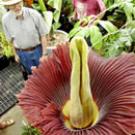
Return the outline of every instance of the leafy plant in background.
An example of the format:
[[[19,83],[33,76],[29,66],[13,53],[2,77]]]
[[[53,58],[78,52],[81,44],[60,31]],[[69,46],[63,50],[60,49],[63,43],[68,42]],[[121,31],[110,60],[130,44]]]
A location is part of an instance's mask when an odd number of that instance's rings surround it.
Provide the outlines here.
[[[72,14],[73,10],[73,8],[72,1],[70,0],[63,0],[62,3],[62,12],[65,12],[67,15]]]
[[[44,18],[46,22],[49,27],[50,32],[52,33],[62,25],[59,23],[59,20],[62,6],[62,0],[49,0],[46,2],[45,2],[42,0],[38,0],[38,4],[33,4],[33,8],[34,8],[41,11],[41,14],[42,12]],[[48,5],[51,9],[51,10],[50,12],[47,8]]]
[[[39,0],[38,3],[38,4],[40,8],[41,13],[42,13],[45,20],[47,24],[48,28],[49,32],[50,31],[47,37],[48,39],[48,46],[54,46],[61,42],[65,41],[66,40],[67,42],[67,33],[63,31],[58,30],[56,29],[60,28],[61,25],[60,20],[62,5],[62,0],[48,0],[48,1],[44,3],[44,1],[43,0]],[[50,12],[49,10],[50,8]]]
[[[69,34],[69,38],[71,38],[75,36],[80,36],[84,37],[88,40],[90,40],[92,48],[102,55],[106,57],[113,57],[118,55],[122,52],[125,51],[129,52],[134,50],[134,40],[133,35],[135,27],[133,20],[134,20],[135,16],[135,4],[130,0],[125,1],[121,0],[117,0],[108,8],[107,8],[105,12],[110,11],[114,13],[115,9],[117,12],[115,20],[118,21],[124,19],[124,23],[118,27],[115,23],[111,21],[107,18],[109,20],[100,20],[99,21],[98,16],[103,13],[100,13],[95,20],[91,23],[90,27],[81,27],[82,23],[82,20],[81,20],[75,24],[74,29],[71,30]],[[89,17],[84,18],[84,19],[87,25],[91,20],[91,18]],[[118,15],[123,15],[126,17],[119,18],[120,16]],[[113,17],[112,20],[114,20]],[[110,1],[105,1],[108,2]],[[130,24],[130,28],[129,26]],[[103,33],[102,31],[103,29]]]
[[[36,4],[35,2],[33,5],[33,9],[34,8],[42,13],[44,18],[47,23],[49,27],[50,33],[52,33],[58,29],[61,28],[65,30],[65,31],[69,29],[68,27],[70,27],[69,21],[68,18],[73,12],[73,10],[72,1],[70,0],[43,0],[45,1],[41,0],[38,0]],[[66,24],[66,26],[63,25]]]
[[[119,4],[119,7],[116,8],[112,10],[110,15],[107,17],[108,19],[109,20],[113,23],[118,26],[118,27],[122,25],[126,22],[129,22],[133,20],[134,18],[135,20],[135,1],[133,0],[113,0],[114,3],[111,3],[110,6],[114,4],[115,2],[115,4]],[[111,2],[112,1],[104,0],[107,7],[108,7],[109,4],[107,4]]]
[[[1,22],[2,18],[2,17],[6,12],[5,8],[1,5],[0,6],[0,55],[4,55],[8,58],[13,56],[13,51],[11,43],[10,43],[7,41],[2,28],[2,20]]]
[[[2,54],[0,55],[4,55],[8,58],[14,56],[12,45],[12,44],[7,41],[5,36],[3,32],[0,32],[0,46],[2,49]]]
[[[100,52],[102,53],[103,42],[102,43],[103,36],[98,26],[96,25],[92,25],[88,28],[89,27],[80,27],[80,25],[81,21],[77,23],[76,24],[73,30],[71,30],[71,32],[69,34],[69,38],[71,38],[75,36],[79,36],[84,37],[89,40],[90,40],[91,44],[94,49],[100,53]],[[99,20],[101,21],[97,21],[95,24],[99,23],[100,25],[101,26],[102,26],[107,33],[111,33],[116,31],[118,30],[117,27],[114,26],[111,22],[107,21]]]
[[[107,35],[103,38],[102,43],[103,41],[102,52],[105,53],[101,55],[104,55],[106,57],[112,57],[117,56],[124,51],[127,52],[135,52],[135,27],[134,29],[130,28],[124,28],[126,29],[121,29],[113,33]]]
[[[72,24],[74,23],[70,21],[71,16],[73,16],[73,9],[72,0],[63,0],[62,2],[62,6],[60,18],[61,27],[59,29],[63,30],[67,32],[68,32],[72,29],[74,24]]]
[[[127,2],[135,4],[135,0],[103,0],[103,1],[107,8],[115,4],[116,3]]]
[[[51,7],[55,9],[53,13],[53,18],[54,22],[52,26],[52,32],[59,28],[61,25],[59,21],[61,12],[62,4],[62,0],[49,0],[47,4]],[[47,16],[46,17],[47,19]],[[49,19],[49,21],[50,21],[50,20]]]

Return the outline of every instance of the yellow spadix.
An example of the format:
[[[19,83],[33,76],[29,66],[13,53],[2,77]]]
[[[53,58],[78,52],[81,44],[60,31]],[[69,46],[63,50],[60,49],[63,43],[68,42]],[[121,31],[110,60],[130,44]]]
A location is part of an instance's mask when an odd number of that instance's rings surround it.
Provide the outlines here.
[[[66,118],[69,118],[65,120],[65,125],[70,128],[85,128],[85,127],[94,125],[97,122],[99,113],[98,110],[98,108],[96,104],[93,99],[91,91],[90,82],[90,76],[88,66],[88,46],[86,42],[83,38],[77,37],[73,39],[72,40],[70,44],[70,54],[72,65],[71,80],[70,84],[71,83],[70,99],[65,105],[63,108],[63,113]]]

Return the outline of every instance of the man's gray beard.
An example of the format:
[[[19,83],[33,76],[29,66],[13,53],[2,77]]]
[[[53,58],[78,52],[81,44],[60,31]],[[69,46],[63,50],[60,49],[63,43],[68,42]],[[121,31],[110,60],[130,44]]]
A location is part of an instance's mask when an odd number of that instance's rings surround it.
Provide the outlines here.
[[[23,10],[22,10],[17,13],[13,11],[12,10],[13,13],[13,15],[14,13],[16,17],[23,15]]]

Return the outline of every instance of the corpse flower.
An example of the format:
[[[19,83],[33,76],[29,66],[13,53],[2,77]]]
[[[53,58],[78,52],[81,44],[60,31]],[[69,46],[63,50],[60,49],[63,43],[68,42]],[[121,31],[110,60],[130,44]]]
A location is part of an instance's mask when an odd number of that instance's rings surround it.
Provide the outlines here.
[[[88,51],[87,45],[84,39],[78,37],[73,39],[70,44],[71,45],[65,44],[58,46],[48,58],[44,60],[36,70],[34,70],[33,75],[31,75],[26,83],[25,87],[19,96],[19,103],[23,110],[30,123],[34,126],[40,129],[43,135],[130,135],[135,133],[135,54],[123,54],[117,58],[105,59],[101,57],[91,50]]]

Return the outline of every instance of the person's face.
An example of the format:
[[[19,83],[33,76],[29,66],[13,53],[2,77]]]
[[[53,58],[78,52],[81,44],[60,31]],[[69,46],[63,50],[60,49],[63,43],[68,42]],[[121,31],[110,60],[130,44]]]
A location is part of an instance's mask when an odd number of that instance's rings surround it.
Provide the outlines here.
[[[11,5],[10,6],[9,4],[8,9],[15,13],[17,15],[21,15],[22,13],[23,2],[22,1],[15,4]]]

